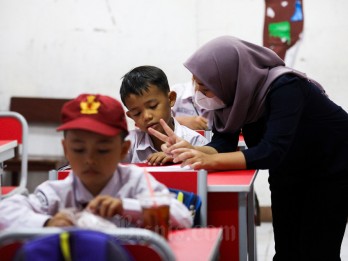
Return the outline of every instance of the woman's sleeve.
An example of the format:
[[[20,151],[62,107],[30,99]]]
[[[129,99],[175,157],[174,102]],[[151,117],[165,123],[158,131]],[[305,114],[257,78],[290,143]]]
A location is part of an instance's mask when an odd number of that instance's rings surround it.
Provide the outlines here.
[[[220,133],[215,130],[213,130],[213,132],[212,141],[205,145],[205,146],[209,146],[215,148],[219,153],[232,152],[237,150],[239,135],[240,131],[233,133]]]

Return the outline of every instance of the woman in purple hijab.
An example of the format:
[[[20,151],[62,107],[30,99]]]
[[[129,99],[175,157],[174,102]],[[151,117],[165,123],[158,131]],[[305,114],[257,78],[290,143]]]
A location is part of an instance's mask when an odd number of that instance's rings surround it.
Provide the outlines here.
[[[275,243],[275,255],[273,260],[340,260],[340,249],[347,222],[348,212],[348,113],[330,99],[317,81],[308,78],[305,74],[285,66],[284,62],[272,50],[229,36],[223,36],[212,40],[197,50],[184,64],[193,75],[197,89],[195,96],[196,103],[206,109],[214,111],[213,134],[212,141],[203,147],[194,147],[178,137],[161,122],[167,133],[163,135],[150,128],[149,132],[166,142],[162,147],[163,151],[174,156],[174,162],[181,162],[183,166],[187,165],[194,169],[213,169],[218,170],[241,169],[268,169],[271,194],[273,223]],[[236,152],[240,130],[243,134],[248,149]]]

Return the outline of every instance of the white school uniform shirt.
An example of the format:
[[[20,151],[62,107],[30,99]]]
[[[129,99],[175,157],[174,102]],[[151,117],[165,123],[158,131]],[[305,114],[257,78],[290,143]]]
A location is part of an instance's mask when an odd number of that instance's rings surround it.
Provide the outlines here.
[[[131,146],[125,158],[122,162],[127,163],[141,163],[146,162],[147,157],[153,153],[158,152],[155,148],[149,134],[138,129],[130,130],[129,134],[126,139],[131,141]],[[184,139],[194,146],[202,146],[208,143],[208,140],[203,136],[197,132],[185,126],[181,125],[178,121],[174,119],[174,133],[179,137]]]
[[[34,193],[27,196],[18,194],[4,199],[0,201],[0,231],[7,229],[37,228],[42,227],[47,220],[63,209],[69,208],[82,209],[82,206],[94,198],[92,194],[88,191],[77,177],[72,172],[65,180],[49,180],[44,182],[35,189]],[[109,195],[121,199],[123,206],[123,212],[122,216],[116,216],[110,220],[119,227],[138,226],[141,224],[141,207],[137,196],[143,193],[149,193],[146,177],[143,169],[134,165],[125,165],[119,164],[111,179],[101,192],[100,195]],[[190,212],[184,204],[173,198],[170,205],[170,216],[171,224],[175,227],[191,227],[193,223],[192,216]],[[162,184],[149,174],[151,185],[155,192],[168,192],[167,187]]]
[[[192,81],[188,81],[190,82],[176,84],[171,86],[171,90],[176,92],[177,94],[176,102],[172,108],[172,112],[174,117],[179,116],[197,116],[201,115],[208,120],[208,129],[212,130],[213,120],[213,111],[208,111],[202,108],[194,103],[194,87]]]

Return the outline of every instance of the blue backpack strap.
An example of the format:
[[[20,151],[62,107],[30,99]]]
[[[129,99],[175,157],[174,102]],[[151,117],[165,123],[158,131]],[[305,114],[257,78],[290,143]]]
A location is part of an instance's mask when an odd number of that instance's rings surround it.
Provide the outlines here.
[[[175,189],[173,188],[169,188],[170,192],[175,194],[177,199],[181,202],[191,211],[193,218],[193,226],[200,226],[201,222],[200,221],[201,217],[200,216],[200,211],[202,203],[201,198],[196,194],[195,193],[182,190]]]
[[[25,243],[16,257],[15,261],[29,261],[33,260],[38,261],[44,261],[48,260],[53,261],[73,261],[84,260],[88,261],[103,260],[101,261],[114,260],[131,261],[134,259],[118,241],[115,237],[104,233],[92,230],[83,230],[77,229],[75,230],[67,231],[57,234],[36,238]]]

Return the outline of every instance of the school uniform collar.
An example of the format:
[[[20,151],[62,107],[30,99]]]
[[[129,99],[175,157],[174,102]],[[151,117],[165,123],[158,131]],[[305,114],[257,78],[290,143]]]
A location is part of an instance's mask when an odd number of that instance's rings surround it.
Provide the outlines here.
[[[86,205],[87,203],[91,201],[94,197],[85,187],[77,176],[74,176],[74,189],[76,204],[82,206]],[[102,195],[112,195],[115,190],[115,188],[116,184],[120,184],[120,176],[116,170],[113,175],[109,182],[107,184],[102,190],[99,194]]]

